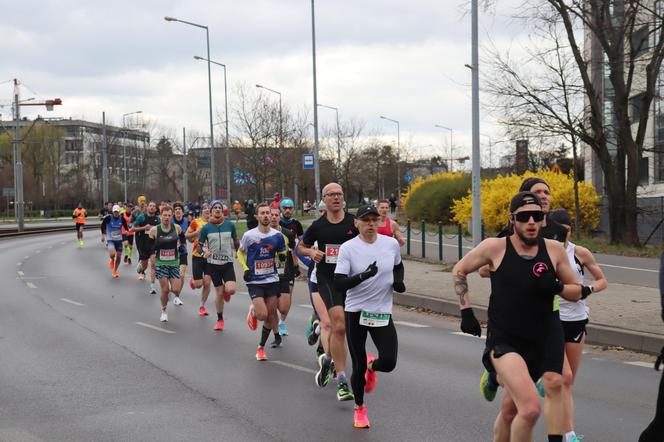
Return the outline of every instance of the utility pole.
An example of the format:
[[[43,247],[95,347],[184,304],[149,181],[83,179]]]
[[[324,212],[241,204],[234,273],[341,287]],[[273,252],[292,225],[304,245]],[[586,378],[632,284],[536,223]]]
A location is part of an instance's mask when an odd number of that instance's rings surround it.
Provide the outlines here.
[[[109,193],[108,182],[109,178],[108,174],[107,155],[107,138],[105,116],[105,112],[102,112],[102,200],[103,198],[102,205],[109,201]]]
[[[186,137],[186,130],[183,126],[182,132],[183,140],[183,165],[182,163],[183,171],[183,199],[186,204],[188,197],[188,178],[187,169],[188,163]]]
[[[314,0],[311,0],[312,32],[312,49],[313,71],[313,95],[314,103],[313,107],[314,117],[314,171],[315,179],[316,201],[317,205],[321,200],[320,166],[319,161],[319,146],[318,123],[317,87],[316,66],[316,50],[315,17]]]
[[[23,185],[23,170],[21,154],[20,123],[19,85],[18,80],[14,78],[14,106],[15,118],[13,146],[14,152],[14,169],[15,191],[15,197],[14,201],[15,205],[15,210],[19,232],[24,231],[24,208]]]
[[[472,24],[471,28],[472,40],[471,62],[472,78],[472,233],[474,246],[477,246],[481,241],[481,228],[482,224],[481,213],[481,206],[480,183],[481,179],[480,152],[479,87],[478,22],[479,11],[478,0],[472,0]]]

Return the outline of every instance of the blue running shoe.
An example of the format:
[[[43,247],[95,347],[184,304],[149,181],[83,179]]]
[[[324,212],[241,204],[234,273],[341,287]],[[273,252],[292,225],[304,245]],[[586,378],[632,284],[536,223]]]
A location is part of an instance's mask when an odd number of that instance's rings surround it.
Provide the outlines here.
[[[545,392],[542,381],[542,378],[539,378],[536,384],[536,387],[539,395],[543,398],[545,397]]]
[[[288,336],[288,332],[287,330],[286,323],[283,321],[281,321],[278,326],[279,334],[282,336]]]

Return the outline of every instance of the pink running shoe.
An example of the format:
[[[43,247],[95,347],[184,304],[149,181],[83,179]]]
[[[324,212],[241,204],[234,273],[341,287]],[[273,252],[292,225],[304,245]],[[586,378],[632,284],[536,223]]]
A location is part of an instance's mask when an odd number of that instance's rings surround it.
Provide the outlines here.
[[[231,301],[231,296],[230,294],[224,293],[223,298],[226,303],[227,303]]]
[[[362,405],[361,407],[355,408],[354,413],[354,428],[370,428],[370,422],[367,416],[367,409],[366,405]]]
[[[214,327],[213,328],[214,331],[223,331],[224,329],[224,321],[222,320],[217,320]]]
[[[202,316],[208,316],[208,313],[204,305],[199,308],[199,315]]]
[[[376,385],[376,373],[373,371],[371,371],[367,368],[365,375],[365,384],[364,391],[367,393],[371,393],[375,389]],[[369,353],[367,355],[367,366],[377,358],[373,354]]]

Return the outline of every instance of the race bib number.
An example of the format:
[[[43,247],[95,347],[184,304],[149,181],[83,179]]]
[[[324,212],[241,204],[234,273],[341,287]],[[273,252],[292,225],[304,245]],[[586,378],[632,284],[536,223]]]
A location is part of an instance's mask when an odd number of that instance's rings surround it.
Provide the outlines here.
[[[159,255],[159,260],[162,261],[172,261],[176,260],[176,250],[174,249],[161,249]]]
[[[368,312],[362,311],[361,314],[359,323],[364,326],[373,327],[383,327],[388,325],[390,320],[391,314],[375,313]]]
[[[116,241],[118,241],[122,239],[122,235],[121,231],[111,231],[110,238],[111,236],[111,240]]]
[[[340,245],[336,244],[326,244],[325,253],[325,263],[330,264],[336,264],[338,256]]]
[[[263,260],[256,260],[254,263],[254,274],[258,276],[274,274],[274,259],[265,259]]]

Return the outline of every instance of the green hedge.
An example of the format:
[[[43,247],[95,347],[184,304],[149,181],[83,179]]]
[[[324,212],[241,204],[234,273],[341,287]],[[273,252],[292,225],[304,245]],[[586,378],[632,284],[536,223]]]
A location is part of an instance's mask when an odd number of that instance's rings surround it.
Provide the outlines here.
[[[409,219],[416,220],[425,220],[426,222],[435,223],[439,221],[446,223],[450,222],[452,218],[451,209],[454,200],[461,198],[467,194],[470,188],[471,182],[471,177],[466,174],[460,174],[437,174],[419,182],[415,185],[411,187],[406,200],[406,214]]]

